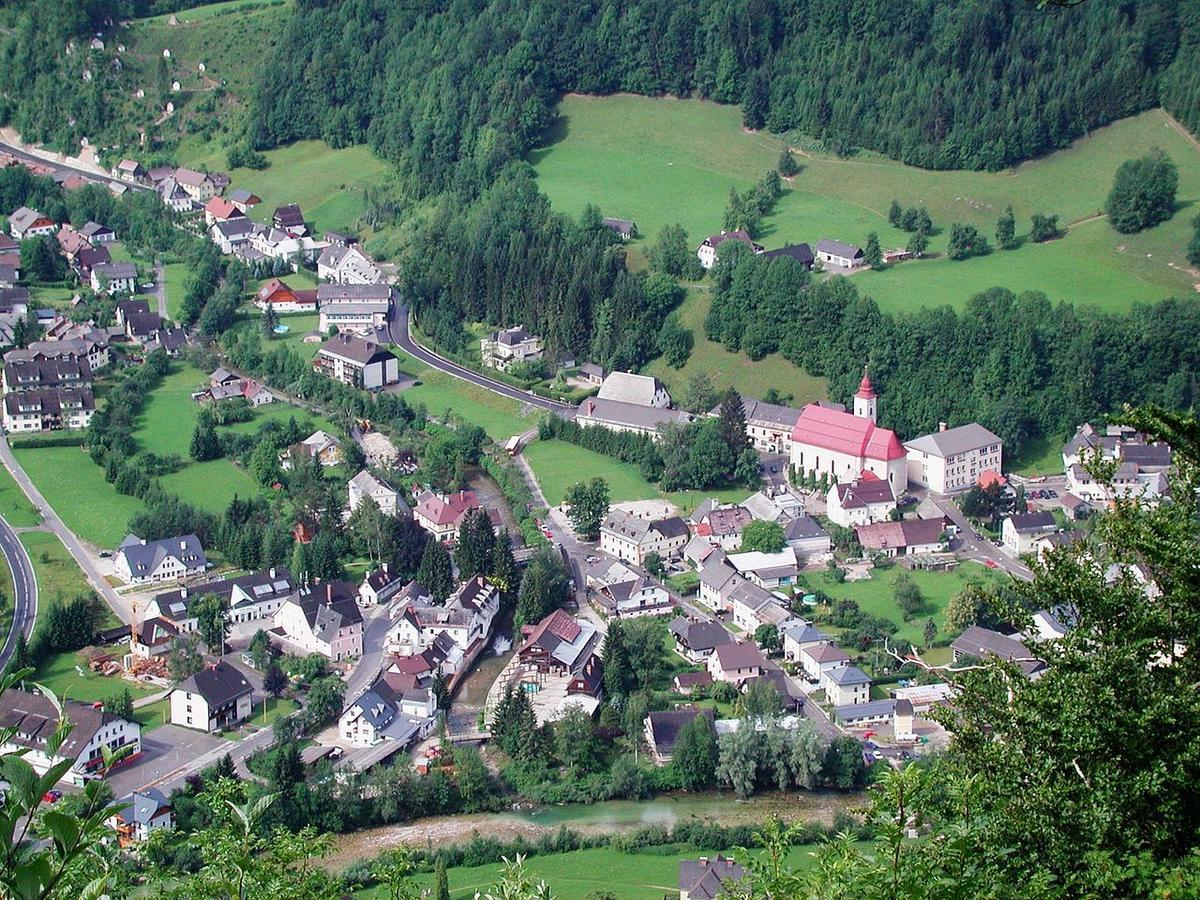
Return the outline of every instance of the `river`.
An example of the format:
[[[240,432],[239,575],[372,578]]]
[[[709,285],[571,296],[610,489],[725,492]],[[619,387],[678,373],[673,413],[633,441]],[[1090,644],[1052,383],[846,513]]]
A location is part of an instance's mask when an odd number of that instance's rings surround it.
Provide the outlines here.
[[[465,842],[475,831],[502,840],[512,840],[520,834],[530,838],[565,827],[585,833],[620,832],[648,825],[670,826],[689,818],[712,821],[725,826],[759,823],[772,813],[790,821],[799,821],[830,825],[840,811],[865,804],[865,794],[839,794],[828,792],[796,792],[760,795],[749,801],[738,801],[729,794],[712,793],[663,796],[647,801],[610,801],[587,805],[576,804],[499,813],[433,817],[411,823],[380,827],[337,836],[335,851],[323,864],[336,871],[354,860],[374,858],[379,852],[403,843],[424,846]]]

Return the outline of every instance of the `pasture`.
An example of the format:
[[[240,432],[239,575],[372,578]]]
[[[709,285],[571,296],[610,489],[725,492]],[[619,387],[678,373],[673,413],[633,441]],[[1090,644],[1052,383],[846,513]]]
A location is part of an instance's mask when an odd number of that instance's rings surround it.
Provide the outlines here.
[[[1052,300],[1094,304],[1108,310],[1126,309],[1132,302],[1191,293],[1200,275],[1186,266],[1185,251],[1200,190],[1200,151],[1156,109],[1107,126],[1057,152],[998,173],[921,170],[868,154],[847,159],[797,152],[804,169],[789,184],[773,213],[765,218],[760,240],[768,249],[828,237],[863,245],[869,232],[877,231],[884,248],[904,245],[908,234],[890,226],[885,215],[892,200],[928,207],[936,227],[930,251],[944,253],[951,222],[973,223],[991,238],[997,219],[1009,203],[1014,207],[1018,236],[1027,235],[1031,213],[1057,214],[1070,231],[1063,239],[957,263],[945,257],[902,263],[885,271],[856,273],[856,283],[886,309],[900,312],[922,305],[962,305],[976,292],[994,286],[1045,291]],[[776,164],[784,139],[767,133],[747,133],[741,126],[739,108],[701,101],[619,95],[605,98],[569,96],[559,106],[560,119],[546,146],[531,154],[541,186],[558,209],[575,216],[590,202],[600,206],[605,215],[635,219],[643,236],[634,249],[647,247],[663,224],[680,222],[694,243],[719,230],[731,187],[744,191]],[[1171,221],[1137,235],[1119,235],[1098,218],[1120,161],[1162,147],[1180,167],[1179,209]]]
[[[71,530],[83,540],[101,548],[115,548],[127,534],[127,523],[130,517],[141,509],[141,502],[135,498],[118,493],[104,478],[103,470],[93,463],[85,451],[77,447],[22,448],[18,445],[13,448],[14,454],[30,478],[54,510]]]
[[[420,384],[405,389],[401,395],[412,407],[422,403],[431,417],[442,420],[448,411],[483,428],[489,437],[498,442],[528,430],[533,424],[522,404],[429,367],[398,349],[392,348],[399,361],[401,371],[419,380]]]

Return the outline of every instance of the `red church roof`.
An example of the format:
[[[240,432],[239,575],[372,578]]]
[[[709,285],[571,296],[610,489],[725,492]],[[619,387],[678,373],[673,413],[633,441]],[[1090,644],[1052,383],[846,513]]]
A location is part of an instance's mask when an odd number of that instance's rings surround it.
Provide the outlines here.
[[[874,390],[866,369],[864,366],[864,373],[857,392],[855,396],[861,399],[873,399],[877,396]]]
[[[866,459],[888,461],[906,457],[906,452],[893,431],[879,427],[866,418],[808,403],[802,411],[792,433],[792,441]]]

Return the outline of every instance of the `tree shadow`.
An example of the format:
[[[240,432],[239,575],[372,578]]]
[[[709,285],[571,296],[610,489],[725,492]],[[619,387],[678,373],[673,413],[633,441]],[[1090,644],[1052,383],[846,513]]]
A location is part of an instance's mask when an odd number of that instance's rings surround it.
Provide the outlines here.
[[[548,155],[555,145],[565,140],[569,134],[569,123],[567,115],[556,114],[543,133],[538,146],[528,154],[528,161],[535,166]]]

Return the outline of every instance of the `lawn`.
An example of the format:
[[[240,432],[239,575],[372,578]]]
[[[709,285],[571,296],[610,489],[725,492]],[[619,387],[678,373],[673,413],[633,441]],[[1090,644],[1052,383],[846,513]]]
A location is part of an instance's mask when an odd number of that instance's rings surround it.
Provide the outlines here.
[[[618,900],[661,900],[664,895],[677,895],[679,860],[713,854],[709,851],[680,848],[676,853],[664,854],[662,848],[648,848],[643,852],[626,853],[607,847],[530,857],[525,861],[526,871],[536,879],[546,880],[558,900],[587,900],[608,895]],[[469,900],[494,885],[500,875],[501,864],[449,869],[447,874],[451,900]],[[810,864],[813,845],[803,845],[791,849],[788,862],[800,869]],[[377,887],[356,893],[355,897],[382,898],[388,896],[384,888]],[[418,888],[432,888],[433,877],[430,872],[415,877]]]
[[[269,338],[261,334],[261,319],[255,309],[254,313],[243,313],[231,330],[240,331],[254,329],[260,332],[261,346],[264,353],[272,353],[276,348],[283,346],[295,352],[307,360],[311,360],[320,348],[320,342],[304,343],[304,336],[318,329],[319,315],[311,314],[301,314],[280,316],[280,324],[288,326],[289,332]]]
[[[691,355],[682,369],[674,369],[661,356],[646,367],[646,373],[658,377],[678,401],[690,376],[697,371],[707,374],[716,390],[722,391],[732,386],[742,393],[760,399],[773,387],[782,395],[792,395],[792,405],[799,407],[808,402],[828,399],[827,381],[823,378],[812,376],[778,354],[773,354],[760,361],[753,361],[744,352],[732,352],[705,337],[704,322],[711,304],[710,288],[707,284],[691,287],[679,311],[681,323],[692,330],[695,342]]]
[[[891,200],[927,206],[936,225],[931,251],[945,251],[950,222],[974,223],[990,236],[1005,205],[1013,205],[1020,234],[1027,232],[1031,213],[1057,214],[1071,228],[1067,238],[959,263],[944,258],[905,263],[883,272],[864,272],[855,276],[860,287],[891,311],[947,303],[960,308],[971,295],[990,286],[1044,290],[1052,299],[1094,304],[1107,309],[1125,309],[1134,301],[1191,293],[1196,273],[1185,271],[1192,205],[1200,198],[1200,154],[1156,109],[1102,128],[1063,150],[999,173],[925,171],[869,155],[847,159],[800,153],[804,167],[764,223],[760,241],[769,248],[828,237],[861,244],[876,230],[884,247],[902,245],[908,236],[887,223],[886,212]],[[694,242],[718,230],[731,186],[743,191],[775,165],[784,140],[778,136],[743,131],[739,108],[702,101],[620,95],[606,98],[571,96],[563,99],[550,145],[531,154],[542,188],[560,210],[576,216],[589,202],[599,204],[606,215],[635,219],[643,237],[634,247],[642,250],[664,224],[681,222]],[[1161,146],[1180,167],[1179,211],[1172,220],[1137,236],[1120,236],[1102,220],[1084,222],[1101,210],[1119,162]]]
[[[18,486],[7,468],[0,466],[0,516],[12,527],[28,527],[40,524],[41,518],[32,504]]]
[[[177,322],[182,321],[182,305],[184,293],[184,280],[190,268],[184,263],[169,263],[164,266],[164,278],[167,308],[170,319]]]
[[[987,583],[1007,580],[1008,576],[972,562],[966,562],[949,572],[910,571],[899,564],[882,571],[876,571],[870,580],[838,583],[824,573],[805,576],[805,582],[810,588],[819,589],[835,599],[849,598],[855,600],[864,613],[894,621],[899,627],[894,639],[922,645],[925,620],[932,618],[939,629],[939,637],[951,637],[945,631],[945,608],[951,598],[973,582]],[[894,600],[894,582],[901,572],[908,572],[928,602],[932,611],[905,622]]]
[[[115,548],[128,533],[127,524],[130,517],[141,509],[141,502],[135,498],[120,494],[104,478],[102,469],[94,464],[83,449],[74,447],[34,448],[25,449],[15,446],[14,454],[30,478],[68,527],[82,539],[100,547]]]
[[[516,401],[496,394],[429,367],[393,347],[402,371],[420,380],[420,384],[404,390],[402,397],[411,405],[423,404],[431,417],[440,419],[450,411],[479,426],[495,441],[503,441],[532,427],[534,423],[523,416],[521,405]]]
[[[134,700],[156,693],[160,688],[149,687],[117,677],[107,677],[91,671],[76,652],[66,652],[50,657],[36,672],[33,679],[46,686],[60,699],[68,699],[88,703],[109,699],[120,693],[127,686]],[[127,646],[122,644],[110,648],[114,654],[121,654]],[[138,713],[146,712],[148,721],[153,715],[153,706]]]
[[[665,498],[676,505],[681,511],[690,511],[706,497],[714,496],[728,502],[741,501],[751,492],[744,489],[732,489],[712,491],[684,491],[664,493],[658,487],[642,478],[635,466],[568,442],[557,440],[546,441],[538,440],[529,444],[522,452],[532,468],[549,503],[556,506],[561,503],[566,491],[578,481],[597,476],[604,478],[609,485],[610,499],[614,502]]]
[[[134,710],[134,718],[142,727],[142,734],[168,723],[170,714],[169,698],[165,698]]]
[[[0,642],[7,638],[10,629],[13,610],[13,604],[14,600],[11,589],[13,582],[12,574],[7,562],[7,558],[0,554]]]
[[[1062,449],[1062,442],[1042,437],[1027,441],[1021,453],[1009,461],[1006,469],[1021,475],[1030,476],[1061,474],[1063,470]]]
[[[93,591],[92,587],[58,537],[49,532],[22,532],[20,539],[26,548],[32,563],[39,593],[39,611]],[[117,621],[108,614],[106,624],[116,625]]]

